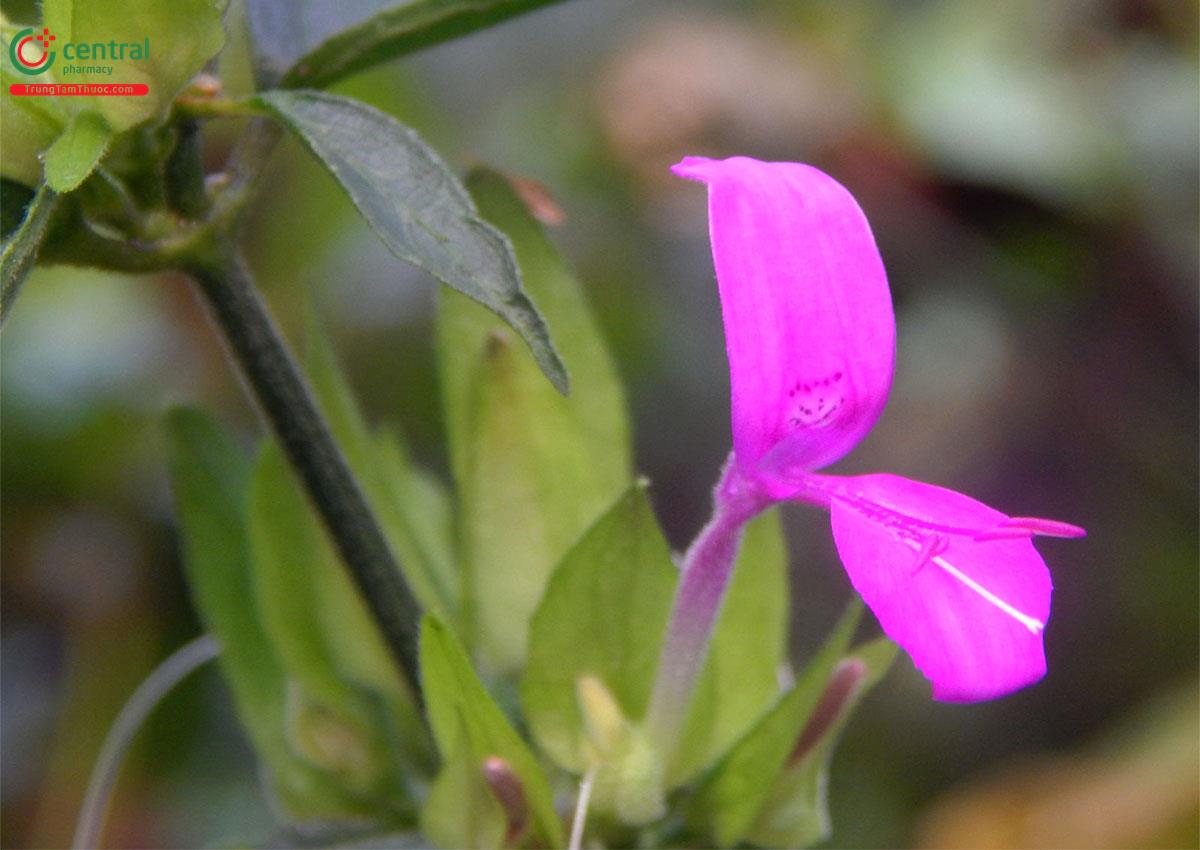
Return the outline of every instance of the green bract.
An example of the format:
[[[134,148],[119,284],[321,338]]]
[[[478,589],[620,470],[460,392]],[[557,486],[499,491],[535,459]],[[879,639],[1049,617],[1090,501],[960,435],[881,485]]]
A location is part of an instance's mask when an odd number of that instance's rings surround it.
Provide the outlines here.
[[[520,781],[531,811],[536,833],[551,847],[563,846],[561,824],[554,809],[549,784],[532,754],[492,699],[474,671],[462,645],[448,628],[434,617],[427,615],[421,630],[421,669],[429,722],[443,758],[451,763],[448,769],[456,770],[452,757],[465,747],[471,754],[477,770],[481,769],[485,759],[493,755],[504,760]]]
[[[566,551],[632,481],[628,427],[623,392],[604,343],[578,285],[539,226],[505,180],[494,172],[478,171],[467,181],[483,216],[510,236],[527,290],[556,331],[562,357],[572,376],[572,392],[564,397],[549,388],[533,362],[494,315],[450,291],[442,294],[438,323],[438,353],[450,462],[458,489],[463,558],[472,628],[489,663],[505,671],[515,671],[525,659],[527,625],[549,576]]]

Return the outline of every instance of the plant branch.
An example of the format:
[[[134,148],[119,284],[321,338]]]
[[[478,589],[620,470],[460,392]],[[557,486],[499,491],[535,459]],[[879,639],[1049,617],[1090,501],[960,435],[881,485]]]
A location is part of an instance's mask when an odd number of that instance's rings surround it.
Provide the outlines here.
[[[243,261],[231,251],[218,261],[194,263],[189,269],[240,370],[249,391],[280,442],[292,466],[301,481],[415,695],[420,698],[417,644],[420,609],[401,573],[378,522],[316,404],[312,394],[266,308]]]

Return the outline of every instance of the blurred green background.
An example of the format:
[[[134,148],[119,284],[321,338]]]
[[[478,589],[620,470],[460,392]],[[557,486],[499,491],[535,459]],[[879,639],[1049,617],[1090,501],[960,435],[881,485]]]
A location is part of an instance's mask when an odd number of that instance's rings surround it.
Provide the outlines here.
[[[1194,847],[1198,845],[1197,240],[1200,168],[1197,3],[1133,0],[1032,2],[681,2],[574,0],[356,78],[341,87],[416,126],[458,167],[481,160],[542,183],[565,216],[553,234],[584,279],[630,389],[639,464],[673,544],[683,546],[707,516],[709,492],[729,445],[727,376],[701,189],[671,177],[665,168],[686,153],[813,162],[848,185],[868,214],[889,270],[899,325],[899,367],[890,406],[868,440],[836,469],[845,472],[889,471],[957,488],[1010,513],[1056,517],[1087,526],[1087,540],[1042,545],[1056,585],[1046,681],[1005,701],[969,706],[936,704],[906,658],[862,706],[833,765],[834,847]],[[69,841],[91,763],[120,704],[155,664],[198,631],[181,574],[159,421],[171,402],[201,404],[252,441],[260,429],[199,306],[180,277],[133,278],[55,268],[31,276],[2,335],[2,846],[61,847]],[[445,473],[431,341],[434,283],[390,256],[316,164],[290,141],[277,154],[254,213],[249,254],[281,323],[295,335],[306,296],[316,300],[368,410],[403,429],[426,464]],[[118,786],[107,839],[110,846],[191,846],[268,841],[277,831],[223,685],[210,668],[172,695],[142,734]],[[787,510],[793,555],[795,656],[809,652],[851,595],[820,512]],[[236,7],[223,69],[233,91],[248,85]],[[211,125],[207,138],[211,167],[221,164],[234,126]]]

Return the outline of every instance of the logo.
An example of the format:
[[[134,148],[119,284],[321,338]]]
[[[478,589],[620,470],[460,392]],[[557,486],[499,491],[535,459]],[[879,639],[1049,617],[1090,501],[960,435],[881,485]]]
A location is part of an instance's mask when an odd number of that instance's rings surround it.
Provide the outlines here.
[[[67,41],[52,48],[58,38],[46,27],[38,34],[36,28],[30,27],[17,32],[10,42],[9,51],[12,66],[20,73],[31,76],[40,75],[55,65],[56,57],[61,53],[62,61],[57,64],[54,76],[63,82],[47,82],[11,83],[8,87],[9,94],[23,96],[144,96],[150,92],[147,83],[99,82],[98,78],[112,78],[127,63],[150,61],[150,37],[145,37],[139,42],[108,41],[86,42]]]
[[[10,59],[17,71],[27,75],[36,75],[44,72],[52,66],[57,53],[49,48],[56,38],[47,28],[43,28],[41,34],[34,35],[34,28],[27,28],[17,33],[10,42]],[[32,54],[38,53],[40,48],[40,57],[36,57]]]

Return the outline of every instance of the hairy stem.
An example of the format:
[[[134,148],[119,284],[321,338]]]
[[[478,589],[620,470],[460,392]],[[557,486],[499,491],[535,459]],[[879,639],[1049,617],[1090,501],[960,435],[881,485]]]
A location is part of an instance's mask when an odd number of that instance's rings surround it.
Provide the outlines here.
[[[312,394],[257,291],[247,267],[238,256],[230,256],[224,261],[196,264],[189,269],[240,370],[248,390],[280,442],[292,466],[308,494],[414,693],[420,697],[417,643],[420,609],[400,570],[378,522],[316,404]]]

